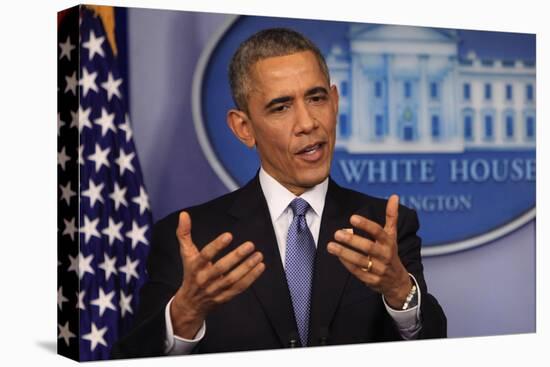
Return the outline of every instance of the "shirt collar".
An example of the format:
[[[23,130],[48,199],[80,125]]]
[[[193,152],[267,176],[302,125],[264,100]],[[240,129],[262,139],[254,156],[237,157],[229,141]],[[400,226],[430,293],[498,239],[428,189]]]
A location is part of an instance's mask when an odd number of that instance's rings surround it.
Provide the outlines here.
[[[291,201],[297,197],[271,176],[261,167],[259,174],[259,179],[262,190],[266,199],[272,220],[276,221],[288,207]],[[321,218],[324,207],[326,194],[328,189],[328,176],[325,180],[312,188],[304,192],[300,197],[308,202],[310,206],[317,215]]]

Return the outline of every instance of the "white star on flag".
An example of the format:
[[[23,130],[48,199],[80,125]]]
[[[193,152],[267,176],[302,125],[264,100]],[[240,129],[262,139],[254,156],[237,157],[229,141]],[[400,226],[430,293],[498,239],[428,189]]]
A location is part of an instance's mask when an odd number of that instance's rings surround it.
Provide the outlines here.
[[[93,236],[98,238],[102,238],[100,234],[97,230],[97,226],[99,222],[99,218],[97,218],[93,220],[89,220],[88,216],[84,214],[84,224],[85,225],[80,228],[80,233],[83,233],[85,237],[85,243],[88,243],[91,237]]]
[[[60,113],[57,113],[57,135],[60,136],[60,131],[61,127],[65,125],[66,124],[62,119],[61,121]]]
[[[64,42],[66,43],[60,43],[59,45],[61,49],[61,53],[58,60],[62,60],[63,57],[66,57],[70,62],[71,58],[71,51],[76,48],[76,46],[72,44],[71,45],[70,36],[68,36],[66,41]]]
[[[115,161],[116,164],[119,165],[120,173],[121,177],[126,169],[132,172],[134,172],[134,168],[131,162],[134,157],[135,157],[135,153],[133,152],[127,155],[122,148],[121,148],[119,152],[119,156]]]
[[[95,171],[98,173],[102,166],[103,165],[109,168],[110,164],[108,159],[108,155],[111,149],[111,148],[108,147],[103,150],[102,150],[100,145],[97,142],[95,145],[95,149],[94,153],[88,156],[88,160],[94,161],[95,165]]]
[[[68,255],[68,256],[70,263],[69,267],[67,271],[68,272],[74,271],[74,272],[78,274],[79,270],[79,256],[73,257],[70,255]]]
[[[131,261],[131,258],[128,256],[126,256],[126,263],[123,267],[119,267],[119,272],[125,273],[126,277],[126,283],[130,283],[129,282],[132,277],[139,279],[139,277],[136,271],[136,269],[139,263],[139,260]]]
[[[65,200],[68,206],[69,204],[70,206],[70,199],[74,196],[76,196],[76,192],[72,191],[71,186],[71,182],[69,181],[66,186],[60,185],[61,195],[60,201],[63,200]]]
[[[103,57],[105,56],[103,51],[102,44],[104,42],[105,38],[104,36],[98,37],[96,37],[94,32],[92,29],[90,32],[89,40],[86,42],[82,43],[82,46],[87,49],[88,49],[89,55],[89,60],[92,60],[96,53]]]
[[[67,93],[68,91],[72,92],[73,95],[76,95],[76,89],[78,84],[76,75],[76,71],[75,70],[71,76],[65,76],[66,84],[66,89],[65,87],[64,93]]]
[[[128,114],[125,114],[125,119],[124,123],[118,125],[118,129],[121,130],[123,130],[125,132],[126,142],[129,142],[132,136],[132,130],[131,128],[129,119]]]
[[[96,76],[97,78],[98,73],[97,71],[90,74],[86,68],[87,67],[83,67],[83,72],[80,80],[79,83],[83,88],[83,97],[86,97],[90,89],[97,93],[98,92],[98,88],[95,82]]]
[[[87,127],[91,129],[93,128],[92,124],[89,118],[90,114],[92,110],[90,106],[88,108],[84,110],[81,105],[80,107],[79,105],[78,115],[79,125],[78,124],[79,132],[82,132],[83,128]]]
[[[90,304],[99,307],[99,312],[100,316],[103,316],[103,314],[107,308],[116,311],[116,308],[112,302],[112,298],[113,298],[115,294],[114,290],[106,294],[104,292],[103,288],[99,288],[99,294],[98,298],[95,299],[90,301]]]
[[[103,228],[102,234],[107,235],[109,239],[109,245],[113,246],[112,245],[115,239],[119,240],[119,241],[123,242],[123,238],[120,232],[123,225],[123,220],[118,223],[116,223],[110,216],[109,218],[109,222],[108,226],[104,230]]]
[[[69,127],[71,128],[74,127],[78,128],[78,111],[72,111],[72,110],[70,111],[71,117],[71,123]]]
[[[122,82],[122,78],[117,79],[115,80],[111,72],[108,73],[108,78],[106,82],[101,83],[102,88],[103,88],[107,91],[108,97],[108,101],[110,101],[113,95],[115,95],[120,99],[122,98],[119,90],[119,86],[120,86]]]
[[[128,188],[121,188],[117,182],[115,182],[114,185],[114,190],[109,196],[114,202],[115,210],[118,210],[121,204],[127,207],[128,205],[127,200],[126,202],[125,196],[127,189]]]
[[[102,182],[98,185],[97,186],[91,178],[89,181],[89,185],[87,190],[81,192],[81,196],[88,197],[90,200],[90,206],[92,207],[94,206],[96,201],[98,201],[102,203],[104,202],[102,195],[101,197],[101,192],[104,186],[104,183]]]
[[[61,309],[62,311],[62,306],[63,302],[67,302],[69,301],[68,298],[64,297],[63,294],[63,288],[62,286],[58,288],[57,297],[57,303],[60,311]]]
[[[105,272],[105,279],[107,282],[112,274],[116,274],[118,273],[115,266],[116,261],[117,257],[115,256],[111,257],[110,258],[106,252],[104,255],[104,262],[97,266]]]
[[[83,165],[85,164],[83,156],[84,145],[80,145],[78,149],[78,159],[79,165]]]
[[[114,112],[109,114],[104,107],[102,107],[101,112],[101,116],[93,121],[95,122],[93,123],[100,125],[102,133],[102,137],[104,137],[108,130],[110,130],[116,133],[116,128],[113,122],[114,122],[115,114]]]
[[[82,339],[91,341],[91,351],[94,351],[97,345],[100,344],[106,347],[108,345],[107,344],[104,339],[103,336],[107,331],[108,330],[107,326],[104,327],[100,329],[97,329],[96,325],[93,321],[91,327],[91,332],[82,336]]]
[[[59,339],[63,338],[67,346],[69,346],[70,342],[70,338],[73,338],[77,336],[69,330],[69,322],[67,321],[62,327],[59,323],[58,325],[59,331],[58,339]]]
[[[78,299],[77,303],[76,308],[82,310],[86,310],[84,299],[86,292],[85,290],[81,290],[80,292],[77,292],[77,299]]]
[[[82,279],[82,278],[86,273],[95,274],[95,272],[91,265],[91,263],[93,260],[93,254],[91,254],[86,257],[83,256],[82,253],[79,253],[78,258],[78,268],[79,278]]]
[[[65,163],[71,159],[70,156],[67,155],[65,151],[65,146],[63,146],[61,152],[58,152],[58,163],[61,167],[64,172],[65,169]]]
[[[72,241],[74,241],[74,236],[77,231],[78,233],[78,229],[76,227],[75,223],[75,219],[74,217],[69,221],[67,220],[63,218],[63,219],[65,226],[64,231],[63,229],[62,235],[68,235],[70,236]]]
[[[132,294],[126,296],[123,290],[121,290],[120,292],[119,309],[120,307],[121,317],[125,317],[126,312],[134,314],[133,313],[133,309],[132,311],[131,303],[133,296]]]
[[[145,237],[145,233],[148,229],[148,225],[146,223],[143,227],[139,227],[136,221],[132,221],[132,230],[126,233],[126,237],[130,238],[132,241],[132,249],[136,249],[135,248],[139,242],[144,243],[142,244],[148,245],[148,241]]]
[[[147,194],[142,185],[140,188],[140,192],[139,196],[133,198],[132,201],[133,202],[139,205],[140,209],[140,214],[144,213],[146,209],[149,209],[148,195]]]

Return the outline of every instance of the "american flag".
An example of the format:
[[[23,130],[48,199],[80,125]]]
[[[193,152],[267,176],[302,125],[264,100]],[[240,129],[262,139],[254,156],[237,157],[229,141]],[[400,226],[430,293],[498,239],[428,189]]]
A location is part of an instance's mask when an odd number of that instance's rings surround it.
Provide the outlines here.
[[[152,217],[134,143],[122,78],[116,52],[113,7],[87,7],[82,5],[65,12],[58,24],[58,107],[57,123],[58,143],[58,284],[57,294],[58,314],[58,352],[76,360],[91,360],[108,359],[112,344],[128,331],[138,303],[138,292],[146,279],[145,263],[148,254],[152,223]]]

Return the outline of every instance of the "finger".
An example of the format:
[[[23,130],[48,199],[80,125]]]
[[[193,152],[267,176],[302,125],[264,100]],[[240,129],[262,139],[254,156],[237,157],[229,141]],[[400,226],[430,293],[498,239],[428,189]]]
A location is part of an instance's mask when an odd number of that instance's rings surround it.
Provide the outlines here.
[[[187,212],[183,211],[179,215],[178,228],[177,226],[176,234],[178,241],[180,245],[180,252],[182,259],[187,258],[191,258],[199,254],[199,252],[192,240],[191,233],[191,217]]]
[[[207,289],[207,293],[212,295],[223,291],[232,287],[255,268],[259,263],[263,261],[263,255],[259,252],[255,252],[242,262],[236,267],[227,274],[222,277],[220,277],[210,285]]]
[[[247,289],[261,276],[265,269],[265,264],[262,262],[260,262],[250,271],[230,287],[228,288],[215,298],[215,302],[221,303],[226,302]]]
[[[387,252],[385,247],[379,246],[370,240],[360,236],[356,234],[353,234],[344,230],[339,230],[335,232],[335,238],[338,242],[343,243],[361,252],[366,255],[369,255],[377,257],[387,257]]]
[[[203,248],[200,252],[201,258],[206,261],[210,261],[222,250],[230,244],[232,240],[232,236],[230,232],[225,232],[212,241]]]
[[[368,256],[355,251],[334,242],[329,242],[327,246],[328,252],[355,265],[359,267],[366,268],[370,260]]]
[[[364,231],[372,236],[375,240],[384,244],[388,244],[391,243],[391,239],[381,226],[377,223],[366,218],[362,216],[356,214],[351,216],[350,223],[355,227]]]
[[[242,244],[237,248],[232,251],[216,262],[210,269],[213,277],[218,277],[226,273],[234,267],[249,255],[251,254],[254,249],[254,244],[249,241]]]
[[[367,284],[369,286],[373,288],[377,288],[380,283],[380,277],[372,272],[366,272],[356,265],[349,262],[344,259],[340,258],[339,259],[344,266],[349,271],[360,280]]]
[[[386,221],[384,229],[389,236],[396,236],[397,230],[398,215],[399,197],[396,195],[392,195],[389,199],[387,203],[386,210]]]

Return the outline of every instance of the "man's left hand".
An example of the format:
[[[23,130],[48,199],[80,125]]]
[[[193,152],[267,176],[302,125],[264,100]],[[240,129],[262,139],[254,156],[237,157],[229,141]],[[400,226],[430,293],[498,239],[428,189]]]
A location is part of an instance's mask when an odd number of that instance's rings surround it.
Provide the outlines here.
[[[335,234],[335,240],[339,242],[329,242],[327,248],[328,252],[337,257],[348,270],[369,287],[384,295],[386,301],[393,309],[401,309],[412,286],[412,282],[398,255],[397,236],[397,228],[399,199],[398,195],[392,195],[388,201],[386,209],[386,222],[383,228],[377,223],[359,215],[351,215],[350,222],[353,227],[360,229],[372,236],[374,241],[343,230],[338,230]]]

